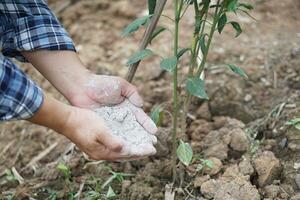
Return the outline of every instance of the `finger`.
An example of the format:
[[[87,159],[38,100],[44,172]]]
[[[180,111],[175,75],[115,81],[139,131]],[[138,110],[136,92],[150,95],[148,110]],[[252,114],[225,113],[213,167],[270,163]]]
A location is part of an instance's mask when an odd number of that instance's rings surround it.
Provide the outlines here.
[[[106,147],[110,150],[116,152],[121,152],[123,147],[124,147],[124,141],[120,138],[112,134],[107,130],[98,135],[97,140]]]
[[[145,130],[152,134],[155,134],[157,131],[158,130],[157,127],[150,117],[141,109],[138,109],[134,111],[135,116],[137,121],[145,128]]]
[[[128,147],[126,151],[124,147],[124,151],[118,152],[111,151],[111,150],[102,146],[101,145],[94,149],[94,152],[97,152],[93,154],[92,159],[99,160],[119,161],[132,160],[140,159],[144,158],[148,156],[154,155],[156,153],[156,149],[150,144],[140,144],[142,145],[134,146],[130,146],[132,147],[125,145]]]
[[[120,80],[121,84],[121,91],[122,95],[129,99],[129,101],[133,104],[138,107],[142,107],[143,105],[143,101],[142,97],[138,94],[136,87],[125,80],[123,79]]]
[[[134,156],[140,156],[140,157],[153,155],[156,154],[156,150],[154,146],[153,145],[149,143],[144,143],[146,144],[142,144],[135,146],[134,145],[131,149],[131,155]]]

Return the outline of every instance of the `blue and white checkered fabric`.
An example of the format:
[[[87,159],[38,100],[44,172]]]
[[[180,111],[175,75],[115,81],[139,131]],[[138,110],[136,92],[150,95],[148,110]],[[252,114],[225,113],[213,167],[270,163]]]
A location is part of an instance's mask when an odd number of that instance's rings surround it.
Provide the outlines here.
[[[14,119],[26,119],[32,116],[40,107],[43,101],[43,94],[40,88],[21,71],[10,59],[5,57],[0,53],[0,114],[0,121],[4,121]]]
[[[38,109],[41,105],[43,100],[43,94],[40,88],[23,73],[8,57],[13,57],[24,62],[27,60],[21,55],[20,51],[49,50],[67,50],[76,51],[71,38],[51,11],[43,0],[0,0],[0,121],[15,119],[26,119],[32,116]]]

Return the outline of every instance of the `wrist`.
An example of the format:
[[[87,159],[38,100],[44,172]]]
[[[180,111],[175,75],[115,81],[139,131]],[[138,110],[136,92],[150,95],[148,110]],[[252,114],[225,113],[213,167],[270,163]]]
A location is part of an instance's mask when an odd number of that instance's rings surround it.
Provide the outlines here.
[[[72,107],[68,105],[64,104],[53,98],[47,95],[45,95],[43,104],[39,110],[34,116],[27,120],[29,121],[36,124],[47,127],[61,134],[64,134],[69,126],[70,117],[72,112]]]

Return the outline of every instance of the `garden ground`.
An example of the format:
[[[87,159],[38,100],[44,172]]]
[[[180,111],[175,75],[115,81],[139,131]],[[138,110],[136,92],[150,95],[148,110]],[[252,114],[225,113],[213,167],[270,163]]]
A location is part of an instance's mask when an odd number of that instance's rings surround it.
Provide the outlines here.
[[[180,174],[182,182],[180,186],[176,185],[176,199],[254,200],[259,199],[300,199],[300,131],[284,124],[289,120],[300,115],[299,101],[300,96],[300,2],[291,0],[279,1],[252,0],[256,8],[252,13],[257,22],[243,15],[239,17],[244,33],[234,40],[233,31],[228,27],[221,36],[216,36],[208,60],[208,67],[205,73],[207,90],[210,97],[209,101],[194,100],[189,114],[188,127],[188,138],[195,152],[213,163],[213,169],[206,168],[199,172],[195,171],[201,161],[197,160]],[[166,188],[171,179],[170,154],[170,119],[166,114],[158,134],[158,155],[139,161],[123,163],[89,162],[82,155],[68,140],[48,129],[23,122],[13,122],[0,124],[0,198],[5,199],[12,195],[16,200],[30,197],[37,199],[65,199],[73,195],[85,200],[102,193],[104,200],[108,187],[102,190],[98,187],[110,177],[109,171],[131,173],[134,177],[126,177],[122,183],[114,181],[112,187],[118,195],[114,199],[131,199],[135,200],[152,199],[164,199]],[[127,70],[125,66],[126,60],[138,47],[138,42],[142,35],[142,31],[126,39],[120,36],[121,29],[135,18],[146,13],[145,1],[116,0],[76,1],[64,9],[60,0],[50,0],[49,4],[54,9],[76,43],[78,53],[83,62],[92,70],[98,73],[124,76]],[[145,100],[145,109],[148,113],[153,106],[166,102],[165,107],[169,109],[172,88],[170,75],[162,73],[159,68],[159,58],[151,58],[142,62],[134,81]],[[60,100],[65,101],[61,95],[35,70],[29,65],[22,65],[23,69],[29,74],[47,91]],[[161,55],[171,55],[171,35],[167,32],[154,40],[151,48],[159,51]],[[182,23],[183,28],[180,34],[180,47],[187,47],[193,25],[188,13]],[[239,78],[222,65],[226,63],[234,63],[244,69],[249,75],[248,81]],[[67,182],[56,166],[62,162],[71,168],[72,179]],[[8,181],[4,170],[13,168],[14,177],[20,181]],[[186,73],[188,60],[184,56],[180,68],[180,73]],[[172,7],[169,1],[165,11],[166,15],[172,16]],[[160,23],[172,29],[171,23],[165,18]]]

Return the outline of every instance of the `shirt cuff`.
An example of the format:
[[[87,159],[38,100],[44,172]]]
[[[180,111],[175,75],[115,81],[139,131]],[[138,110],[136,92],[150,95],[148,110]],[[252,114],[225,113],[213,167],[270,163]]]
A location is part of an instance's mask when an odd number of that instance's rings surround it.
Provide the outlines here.
[[[7,58],[0,54],[0,116],[0,121],[16,120],[23,119],[27,119],[32,117],[39,109],[43,105],[44,96],[42,90],[24,73],[13,63]]]
[[[7,37],[3,46],[3,55],[15,58],[22,62],[26,62],[26,59],[19,53],[22,51],[47,50],[65,50],[76,51],[72,40],[66,31],[55,17],[50,15],[33,15],[28,17],[19,18],[12,22],[11,26],[6,32]]]

